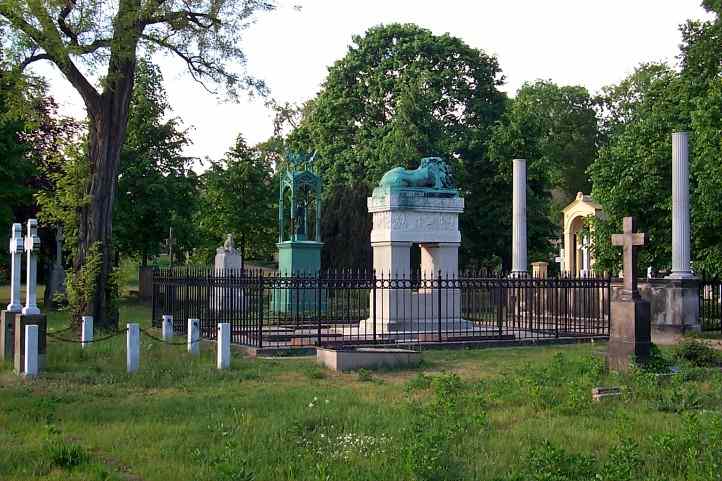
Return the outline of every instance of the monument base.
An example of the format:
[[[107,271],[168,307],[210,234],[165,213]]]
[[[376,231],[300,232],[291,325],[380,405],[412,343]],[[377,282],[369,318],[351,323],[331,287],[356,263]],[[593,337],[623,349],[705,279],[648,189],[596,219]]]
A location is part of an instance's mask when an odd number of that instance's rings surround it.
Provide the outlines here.
[[[630,361],[643,362],[649,358],[651,349],[651,323],[650,304],[646,300],[638,299],[634,300],[623,300],[611,302],[611,309],[610,316],[611,320],[610,335],[608,346],[608,365],[610,369],[618,371],[627,371],[630,366]]]
[[[0,313],[0,361],[8,360],[9,361],[14,359],[14,338],[15,320],[20,314],[20,312],[3,310]]]
[[[39,370],[45,369],[47,362],[47,319],[45,315],[39,314],[35,315],[20,315],[15,317],[14,334],[14,372],[19,375],[24,372],[25,340],[25,325],[38,325],[38,366]]]

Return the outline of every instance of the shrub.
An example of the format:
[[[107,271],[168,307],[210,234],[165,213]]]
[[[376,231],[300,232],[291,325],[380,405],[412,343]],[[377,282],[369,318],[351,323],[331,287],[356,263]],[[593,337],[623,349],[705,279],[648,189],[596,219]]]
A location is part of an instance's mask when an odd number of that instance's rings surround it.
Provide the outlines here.
[[[722,365],[722,354],[705,343],[696,339],[686,339],[677,345],[674,351],[674,355],[676,359],[686,362],[696,367],[713,367]]]
[[[46,454],[51,466],[67,469],[70,469],[86,463],[90,457],[82,446],[74,443],[68,443],[61,439],[57,438],[49,441],[46,447]]]

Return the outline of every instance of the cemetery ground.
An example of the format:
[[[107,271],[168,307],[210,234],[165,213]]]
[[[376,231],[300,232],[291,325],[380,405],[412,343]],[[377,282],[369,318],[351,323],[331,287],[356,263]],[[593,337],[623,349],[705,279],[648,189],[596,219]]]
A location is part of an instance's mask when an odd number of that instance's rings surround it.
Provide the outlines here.
[[[125,372],[125,337],[119,336],[81,350],[79,346],[48,338],[48,368],[33,382],[14,376],[8,363],[0,369],[0,480],[103,480],[341,480],[478,479],[501,480],[720,480],[722,471],[722,375],[719,356],[693,340],[680,347],[664,347],[648,370],[633,370],[629,375],[607,374],[602,365],[606,344],[425,351],[420,368],[335,374],[318,367],[312,357],[250,359],[234,348],[230,371],[215,370],[215,345],[203,342],[200,357],[191,358],[183,346],[167,345],[142,336],[140,372],[130,375]],[[123,323],[133,321],[149,329],[149,308],[125,297],[120,305]],[[592,401],[591,389],[598,386],[621,386],[621,398]],[[49,331],[67,326],[66,313],[49,313]],[[674,375],[657,375],[669,361],[681,369]]]

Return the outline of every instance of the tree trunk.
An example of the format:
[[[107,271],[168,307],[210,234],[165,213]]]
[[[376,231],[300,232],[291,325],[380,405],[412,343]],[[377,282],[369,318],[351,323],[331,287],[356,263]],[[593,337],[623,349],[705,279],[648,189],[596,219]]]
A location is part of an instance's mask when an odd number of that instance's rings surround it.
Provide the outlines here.
[[[118,323],[118,312],[114,300],[117,295],[117,287],[112,282],[113,265],[112,230],[112,217],[121,150],[127,126],[129,104],[132,91],[135,68],[135,55],[122,58],[111,58],[108,79],[97,109],[88,109],[89,117],[88,153],[91,169],[88,191],[89,202],[81,207],[79,219],[79,254],[75,259],[73,268],[76,275],[80,273],[82,268],[87,264],[92,249],[96,244],[100,258],[100,268],[97,274],[94,291],[85,293],[86,305],[78,306],[80,311],[93,316],[95,325],[102,328],[116,328]]]

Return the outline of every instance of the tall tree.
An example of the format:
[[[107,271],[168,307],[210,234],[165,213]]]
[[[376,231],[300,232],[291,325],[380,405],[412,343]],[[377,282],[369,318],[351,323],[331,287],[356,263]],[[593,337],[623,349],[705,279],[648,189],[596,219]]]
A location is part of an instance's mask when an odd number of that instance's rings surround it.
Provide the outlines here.
[[[95,0],[69,0],[60,2],[37,0],[0,0],[0,17],[12,40],[8,51],[22,68],[40,60],[51,61],[83,98],[88,117],[88,156],[90,181],[86,184],[88,201],[80,208],[78,236],[79,247],[73,270],[78,274],[86,263],[98,264],[100,268],[90,288],[93,292],[84,311],[93,315],[100,326],[114,325],[118,320],[111,301],[115,295],[112,285],[112,213],[120,161],[120,153],[126,130],[138,50],[164,51],[181,58],[195,80],[224,85],[232,95],[240,88],[263,89],[263,85],[236,68],[245,64],[245,57],[240,47],[241,35],[257,11],[274,8],[270,0],[201,0],[190,2],[182,0],[118,0],[114,2],[99,2]],[[105,66],[97,86],[96,79],[83,73],[82,65],[95,69]],[[91,254],[99,258],[90,259]]]
[[[161,242],[172,226],[180,250],[189,250],[194,242],[194,232],[188,221],[194,215],[197,204],[197,177],[191,169],[193,159],[182,155],[182,149],[190,142],[178,118],[167,118],[170,111],[162,81],[160,70],[147,59],[139,59],[135,75],[135,85],[131,99],[126,139],[122,147],[117,197],[114,212],[115,242],[120,254],[139,256],[143,265],[147,264],[148,258],[159,253]]]
[[[327,243],[326,254],[348,252],[348,241],[353,243],[352,252],[367,252],[368,233],[359,232],[357,222],[368,217],[364,199],[386,170],[395,166],[415,168],[420,157],[438,155],[451,162],[457,183],[466,197],[467,211],[462,220],[464,236],[464,257],[467,262],[488,256],[489,252],[468,238],[480,221],[475,216],[479,206],[493,198],[499,191],[475,191],[480,176],[493,169],[486,160],[484,141],[492,124],[498,119],[503,109],[504,95],[497,90],[503,79],[496,59],[448,34],[438,36],[413,24],[390,24],[371,28],[362,36],[355,36],[347,54],[331,67],[319,95],[305,107],[300,125],[290,135],[289,144],[301,150],[318,152],[317,164],[324,180],[326,205],[337,205],[343,201],[346,207],[336,212],[325,209],[322,220],[322,232]],[[329,258],[330,266],[349,267],[345,258]],[[475,230],[494,229],[495,222]],[[359,195],[345,195],[343,188],[352,190]],[[335,244],[333,239],[346,239],[343,243]]]
[[[722,224],[719,213],[722,208],[722,103],[722,30],[719,1],[707,1],[702,4],[716,16],[712,21],[689,21],[682,27],[681,72],[660,64],[643,65],[618,85],[607,88],[602,97],[602,132],[607,141],[600,150],[598,159],[589,169],[594,184],[593,195],[603,206],[607,218],[595,221],[596,268],[615,271],[620,267],[620,252],[610,246],[610,234],[621,227],[622,216],[633,215],[639,219],[641,229],[650,234],[650,246],[642,251],[639,262],[643,266],[650,265],[658,269],[668,269],[671,265],[671,133],[680,130],[690,130],[690,177],[692,229],[692,258],[695,269],[722,273]]]
[[[552,247],[548,240],[559,235],[558,228],[561,209],[580,191],[590,192],[591,185],[585,172],[596,156],[598,136],[597,120],[593,101],[585,88],[577,86],[559,86],[549,81],[540,81],[525,83],[514,98],[509,100],[501,120],[495,125],[489,140],[490,157],[499,164],[499,170],[505,182],[509,182],[511,171],[508,159],[512,157],[525,158],[528,162],[528,193],[527,197],[529,252],[532,259],[549,259]],[[498,209],[505,211],[504,217],[509,216],[508,197],[506,203]]]
[[[259,149],[247,146],[243,137],[239,135],[234,146],[229,150],[221,162],[212,162],[210,168],[201,176],[202,188],[197,221],[202,232],[201,253],[203,260],[208,260],[223,241],[226,234],[233,234],[236,244],[244,259],[253,258],[269,258],[275,247],[276,231],[276,215],[274,211],[274,201],[277,195],[277,187],[274,182],[270,161]]]

